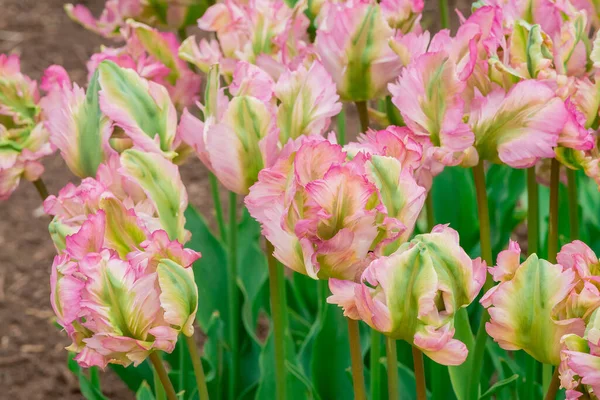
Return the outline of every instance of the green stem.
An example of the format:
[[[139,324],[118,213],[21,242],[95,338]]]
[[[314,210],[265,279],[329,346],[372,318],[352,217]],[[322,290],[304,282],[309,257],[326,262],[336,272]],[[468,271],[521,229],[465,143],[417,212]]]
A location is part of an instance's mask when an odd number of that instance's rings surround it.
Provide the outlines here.
[[[185,27],[178,29],[177,34],[179,41],[182,42],[187,38],[187,32]]]
[[[197,345],[195,341],[193,336],[189,337],[184,335],[191,358],[195,376],[199,397],[200,400],[208,400],[209,396],[204,372],[200,356],[199,355]]]
[[[549,221],[548,234],[548,261],[555,264],[558,250],[558,217],[559,181],[560,165],[556,159],[552,159],[551,164],[550,191]]]
[[[239,294],[237,284],[237,195],[230,191],[229,198],[229,238],[228,242],[229,248],[228,273],[229,318],[229,337],[231,356],[231,364],[229,372],[229,399],[234,400],[236,397],[236,389],[239,372]]]
[[[215,210],[215,214],[221,238],[224,242],[226,239],[226,234],[227,234],[225,225],[222,205],[221,200],[219,193],[219,187],[218,181],[215,175],[211,172],[209,172],[209,179],[213,204]]]
[[[367,400],[364,378],[362,356],[360,346],[360,338],[358,321],[348,318],[347,318],[349,337],[351,360],[351,367],[354,390],[354,396],[355,400]]]
[[[417,400],[426,400],[427,398],[425,376],[425,372],[424,368],[423,355],[421,351],[417,348],[413,346],[412,351],[414,366],[414,371],[416,382]]]
[[[480,227],[480,244],[482,257],[489,267],[492,265],[492,253],[490,235],[490,224],[484,166],[481,160],[478,165],[472,168],[475,185],[478,208],[478,216]],[[468,394],[467,399],[472,400],[478,399],[479,395],[479,384],[483,362],[487,338],[487,334],[485,330],[485,324],[489,317],[488,311],[484,309],[475,339],[475,342],[472,354],[472,371],[468,378]],[[493,285],[493,281],[488,273],[483,289],[486,293]]]
[[[166,393],[168,400],[177,400],[176,392],[169,378],[160,356],[156,351],[151,352],[149,357],[159,378]]]
[[[337,122],[337,136],[338,144],[342,145],[343,146],[345,144],[346,140],[346,115],[344,109],[342,109],[336,118]]]
[[[435,220],[434,209],[432,191],[430,190],[426,199],[426,208],[427,228],[427,232],[431,232],[435,224]]]
[[[559,375],[559,368],[555,368],[554,374],[553,374],[546,393],[545,400],[555,400],[559,389],[560,384]],[[552,367],[553,366],[549,365],[550,369],[550,371],[552,371]],[[546,367],[546,364],[543,366]]]
[[[370,381],[371,391],[371,400],[379,400],[381,396],[380,390],[381,386],[381,370],[380,366],[381,350],[381,333],[373,329],[371,331],[370,367],[371,371]]]
[[[398,399],[399,391],[398,368],[397,355],[396,344],[396,340],[388,337],[386,337],[386,361],[387,367],[388,389],[388,399],[391,400]]]
[[[528,208],[527,222],[528,236],[528,254],[530,255],[538,252],[539,242],[539,191],[536,176],[535,167],[527,168]]]
[[[440,19],[441,29],[445,29],[450,27],[449,20],[449,12],[447,0],[439,0]]]
[[[528,356],[526,364],[525,389],[525,399],[532,399],[536,398],[536,384],[538,372],[538,366],[540,363],[532,357]]]
[[[576,171],[567,168],[568,190],[569,213],[570,231],[570,239],[571,241],[579,239],[579,222],[578,203],[577,184],[577,180]]]
[[[271,313],[273,321],[273,330],[275,350],[275,366],[276,388],[276,399],[281,400],[285,400],[286,396],[286,375],[285,362],[286,358],[285,351],[285,319],[284,314],[286,310],[284,302],[285,300],[285,282],[282,269],[278,264],[273,255],[274,249],[273,245],[267,241],[266,244],[266,249],[268,260],[269,278],[269,282],[271,302]]]
[[[101,386],[99,372],[99,368],[97,367],[91,367],[89,372],[90,376],[90,383],[100,391],[101,391]]]
[[[41,178],[36,179],[38,180],[32,182],[36,189],[42,201],[44,201],[49,195],[47,188],[45,184]]]
[[[365,132],[368,130],[369,124],[369,120],[367,104],[365,101],[357,101],[355,103],[359,117],[361,128],[361,132]]]
[[[482,257],[490,267],[492,264],[492,253],[490,237],[490,224],[488,204],[485,173],[483,161],[480,161],[478,165],[473,168],[473,173],[475,184],[478,209],[478,213],[480,228],[480,244]],[[487,277],[486,286],[490,287],[493,283],[489,274]]]
[[[527,179],[528,201],[527,230],[528,256],[538,252],[539,244],[539,190],[536,178],[535,166],[527,169],[526,175]],[[526,377],[525,388],[527,397],[532,399],[536,397],[536,386],[538,366],[539,362],[529,355],[526,360]]]

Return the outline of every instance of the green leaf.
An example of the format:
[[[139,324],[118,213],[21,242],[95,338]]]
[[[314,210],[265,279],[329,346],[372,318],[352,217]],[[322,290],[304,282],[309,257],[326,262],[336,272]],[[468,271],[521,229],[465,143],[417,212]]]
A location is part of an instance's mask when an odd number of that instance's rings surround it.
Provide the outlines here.
[[[155,398],[153,392],[151,388],[146,381],[143,381],[142,385],[141,385],[136,393],[136,400],[155,400]]]
[[[80,391],[83,397],[88,400],[108,400],[97,387],[93,385],[74,358],[76,353],[70,352],[68,354],[68,360],[67,364],[70,371],[75,374],[78,378]]]
[[[486,392],[482,394],[479,398],[481,400],[488,398],[496,394],[501,390],[506,388],[514,382],[519,378],[519,374],[515,374],[510,377],[499,381],[497,382],[489,388]]]
[[[311,383],[310,379],[305,375],[303,371],[297,364],[294,344],[291,340],[289,335],[286,335],[286,399],[293,400],[316,399],[320,399]],[[259,385],[256,395],[256,399],[265,400],[276,400],[275,361],[275,353],[273,335],[270,334],[260,354],[259,363],[261,374]]]
[[[448,367],[449,374],[453,389],[457,399],[462,400],[467,398],[469,389],[468,387],[469,377],[472,367],[472,359],[468,357],[462,365]],[[469,350],[469,355],[472,354],[474,343],[473,335],[469,321],[467,310],[463,307],[455,314],[455,339],[462,341],[466,345]]]
[[[459,167],[445,168],[443,172],[434,178],[432,193],[434,205],[435,221],[439,224],[445,224],[449,223],[452,228],[460,232],[460,245],[470,254],[477,249],[476,247],[479,242],[479,226],[477,214],[477,207],[474,184],[472,174],[470,170]]]
[[[201,304],[197,313],[197,320],[203,331],[207,331],[214,312],[218,312],[220,319],[226,322],[229,318],[228,313],[227,284],[226,268],[227,258],[225,250],[220,241],[211,233],[206,220],[190,205],[185,211],[186,227],[192,234],[191,240],[185,246],[202,253],[202,257],[194,263],[193,270]]]
[[[258,344],[263,344],[257,335],[257,326],[259,313],[269,308],[269,301],[267,284],[268,270],[266,256],[258,244],[261,237],[259,224],[245,210],[239,228],[238,240],[240,257],[238,259],[238,285],[243,294],[244,300],[242,308],[242,321],[248,335]]]
[[[526,219],[526,210],[518,209],[519,200],[525,192],[526,186],[526,171],[512,168],[506,165],[492,165],[486,173],[486,183],[491,229],[491,238],[494,255],[507,247],[512,231],[521,223]]]
[[[327,303],[323,299],[321,312],[315,323],[317,329],[314,333],[312,344],[312,354],[310,365],[310,375],[317,391],[323,400],[328,400],[352,398],[353,394],[352,382],[346,371],[351,365],[348,334],[346,321],[338,307]]]
[[[136,392],[144,381],[152,383],[153,381],[153,372],[148,361],[145,361],[137,367],[132,366],[126,367],[115,364],[109,364],[109,366],[127,386],[131,391]]]

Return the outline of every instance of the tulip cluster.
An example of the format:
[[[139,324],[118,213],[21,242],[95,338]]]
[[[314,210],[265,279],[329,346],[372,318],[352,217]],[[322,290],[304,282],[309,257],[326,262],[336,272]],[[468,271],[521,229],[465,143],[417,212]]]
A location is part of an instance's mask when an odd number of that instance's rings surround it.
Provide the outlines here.
[[[58,254],[53,261],[51,283],[52,287],[51,302],[59,323],[69,335],[73,343],[68,349],[77,353],[76,360],[84,367],[99,366],[103,368],[109,363],[139,365],[153,350],[173,351],[179,332],[191,337],[194,330],[193,324],[198,304],[198,292],[190,266],[201,254],[182,247],[190,236],[184,229],[183,211],[187,205],[187,196],[176,167],[159,155],[127,149],[120,157],[116,156],[108,163],[100,165],[96,179],[86,177],[78,187],[71,184],[62,189],[58,196],[49,196],[44,203],[45,212],[54,216],[50,229]]]
[[[39,159],[57,149],[80,184],[69,184],[44,200],[44,211],[52,217],[49,230],[57,251],[51,275],[51,302],[58,322],[70,337],[76,361],[83,367],[139,364],[159,351],[173,352],[179,336],[192,337],[196,312],[213,316],[217,331],[224,320],[229,336],[211,338],[227,350],[228,398],[240,398],[241,314],[253,344],[261,345],[260,362],[249,361],[276,382],[253,383],[243,393],[259,393],[275,385],[278,400],[286,399],[289,369],[302,382],[303,371],[286,336],[286,279],[277,262],[295,272],[327,283],[332,294],[325,300],[319,288],[319,319],[340,308],[348,319],[354,387],[357,399],[365,398],[358,320],[371,327],[371,388],[377,393],[381,334],[386,335],[390,397],[397,378],[395,340],[403,340],[413,349],[418,400],[427,396],[421,353],[429,358],[428,363],[464,367],[448,369],[457,398],[470,400],[482,394],[480,377],[488,334],[497,344],[492,352],[524,350],[528,361],[554,366],[568,399],[600,397],[600,262],[590,247],[577,239],[579,231],[572,219],[571,242],[558,251],[558,201],[560,164],[569,170],[571,219],[578,217],[576,169],[600,184],[600,152],[597,135],[600,118],[600,35],[588,37],[599,16],[592,0],[477,1],[468,19],[459,13],[460,25],[453,36],[448,28],[433,34],[420,27],[423,0],[317,0],[291,3],[280,0],[167,1],[109,0],[98,20],[83,6],[66,5],[68,16],[104,37],[122,41],[120,47],[103,47],[88,60],[88,85],[80,88],[60,65],[47,68],[40,85],[46,96],[40,97],[36,82],[21,74],[18,57],[0,55],[0,199],[6,199],[22,178],[36,182],[44,170]],[[197,237],[213,244],[216,260],[227,245],[227,275],[213,281],[227,281],[227,316],[214,299],[200,301],[198,286],[213,285],[212,277],[194,275],[192,266],[201,254],[185,247],[196,230],[186,225],[187,193],[177,169],[193,151],[209,172],[220,240],[203,230]],[[493,264],[485,168],[489,163],[527,170],[530,255],[522,262],[520,245],[512,240]],[[433,222],[434,179],[447,167],[473,167],[481,240],[469,248],[447,221]],[[236,252],[254,250],[256,243],[238,243],[238,194],[267,241],[273,335],[262,344],[250,322],[263,306],[251,303],[262,289],[259,273],[250,291],[237,270],[246,267]],[[541,182],[550,164],[548,262],[536,253],[539,240],[536,171]],[[345,102],[355,102],[362,127],[355,141],[344,143]],[[190,349],[200,400],[209,398],[201,363],[191,340],[180,350]],[[224,226],[218,184],[230,191],[230,228]],[[170,400],[177,397],[159,358],[152,360]],[[320,336],[321,318],[301,340],[304,349]],[[199,42],[185,30],[195,22],[205,33]],[[274,342],[275,372],[265,372],[270,346]],[[519,386],[536,389],[538,375],[522,377]],[[332,120],[338,121],[338,136],[329,130]],[[244,313],[240,311],[240,291],[245,295]],[[182,387],[188,371],[178,371]],[[226,266],[212,264],[208,274]],[[178,35],[158,28],[178,29]],[[480,330],[469,325],[481,320]]]

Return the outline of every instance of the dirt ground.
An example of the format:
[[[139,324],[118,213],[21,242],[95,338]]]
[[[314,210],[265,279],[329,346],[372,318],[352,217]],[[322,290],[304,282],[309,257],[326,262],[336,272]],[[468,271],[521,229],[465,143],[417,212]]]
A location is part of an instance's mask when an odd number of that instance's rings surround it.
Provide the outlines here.
[[[47,231],[47,220],[40,208],[41,203],[33,186],[27,182],[23,182],[8,201],[0,203],[0,399],[32,400],[62,399],[67,400],[82,399],[76,379],[66,367],[67,352],[63,349],[68,343],[67,337],[52,324],[53,314],[49,300],[49,275],[51,263],[55,252]],[[0,0],[0,53],[17,53],[22,55],[22,70],[37,80],[45,68],[52,64],[62,64],[76,82],[84,83],[86,75],[85,63],[102,40],[70,21],[62,10],[64,0]],[[191,159],[182,169],[182,175],[187,186],[190,202],[203,211],[211,207],[205,171],[197,159]],[[77,182],[56,154],[44,160],[46,171],[43,176],[50,192],[55,193],[70,180]],[[104,394],[110,399],[130,399],[135,398],[116,377],[107,371],[102,378]],[[436,1],[431,1],[424,21],[427,26],[437,20],[435,7]],[[86,4],[97,14],[102,8],[103,0],[87,0]]]

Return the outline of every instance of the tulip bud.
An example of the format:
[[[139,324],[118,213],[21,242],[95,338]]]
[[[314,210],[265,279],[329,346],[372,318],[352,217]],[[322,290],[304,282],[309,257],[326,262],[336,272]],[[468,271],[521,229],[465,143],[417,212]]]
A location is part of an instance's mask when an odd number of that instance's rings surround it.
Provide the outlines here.
[[[387,93],[387,85],[399,74],[402,63],[386,42],[395,34],[386,21],[378,4],[372,4],[365,2],[333,3],[328,5],[319,23],[316,36],[315,46],[325,68],[336,82],[338,92],[343,101],[366,101],[383,96]]]
[[[172,158],[176,155],[174,143],[177,125],[177,115],[166,88],[156,83],[143,79],[134,70],[122,68],[110,61],[103,61],[98,67],[100,88],[100,107],[103,113],[117,125],[122,128],[131,139],[135,147],[145,151],[158,153],[167,158]]]
[[[296,71],[285,71],[280,77],[274,90],[277,98],[280,102],[277,113],[277,122],[280,129],[280,142],[285,143],[290,139],[295,139],[302,135],[323,134],[329,126],[332,117],[338,114],[342,108],[342,104],[338,102],[339,97],[336,93],[335,83],[319,61],[315,61],[308,69],[302,66]]]
[[[100,110],[98,93],[100,89],[98,81],[98,71],[93,76],[86,91],[76,85],[65,85],[55,88],[56,92],[52,93],[42,104],[47,120],[46,125],[50,133],[50,142],[60,150],[62,157],[71,171],[76,175],[82,178],[95,176],[99,165],[107,159],[114,151],[110,148],[109,139],[112,133],[112,123]]]

